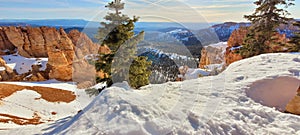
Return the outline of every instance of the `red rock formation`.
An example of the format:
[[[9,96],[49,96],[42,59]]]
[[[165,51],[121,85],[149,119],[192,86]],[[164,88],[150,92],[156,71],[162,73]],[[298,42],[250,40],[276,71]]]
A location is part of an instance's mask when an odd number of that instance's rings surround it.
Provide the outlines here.
[[[1,51],[8,49],[8,50],[12,50],[16,48],[18,49],[18,53],[22,56],[32,58],[32,57],[36,58],[41,57],[48,57],[48,53],[52,49],[69,50],[73,50],[74,45],[71,40],[62,28],[58,31],[54,28],[48,27],[28,27],[30,26],[24,27],[17,27],[11,26],[9,27],[0,27],[0,51],[3,50]]]
[[[227,47],[228,46],[226,49],[225,58],[226,66],[227,66],[234,62],[242,59],[242,56],[236,53],[235,53],[234,49],[231,48],[236,47],[238,47],[242,45],[243,41],[246,36],[248,30],[246,29],[248,28],[240,28],[240,29],[233,31],[233,32],[230,37],[228,41]]]
[[[72,30],[68,34],[70,38],[75,46],[75,51],[76,57],[74,61],[72,66],[73,70],[73,81],[78,82],[78,87],[82,88],[82,86],[86,86],[87,87],[92,85],[86,85],[89,84],[94,84],[94,80],[96,76],[101,77],[103,77],[103,73],[96,72],[95,67],[87,63],[85,56],[92,54],[98,54],[98,52],[106,54],[111,53],[110,49],[106,46],[101,46],[98,44],[93,43],[92,41],[87,35],[76,30]]]
[[[234,31],[231,35],[228,41],[228,46],[226,49],[225,58],[226,64],[227,66],[236,61],[243,59],[239,54],[235,53],[235,50],[242,45],[243,41],[247,34],[247,28],[241,28],[239,29]],[[266,53],[282,52],[286,52],[287,51],[285,47],[276,44],[276,45],[271,44],[267,42],[266,44],[271,48],[268,50],[266,50]],[[273,36],[277,38],[277,42],[281,44],[287,44],[288,40],[285,34],[280,34],[278,33]]]
[[[199,65],[199,69],[200,68],[204,69],[206,65],[215,64],[219,64],[223,63],[225,59],[224,58],[224,47],[222,46],[206,46],[202,48],[201,53],[201,57]]]
[[[98,48],[100,45],[93,43],[91,39],[85,34],[80,32],[77,30],[71,30],[68,35],[72,41],[76,48],[76,55],[78,58],[82,58],[86,55],[91,54],[97,54],[98,52],[97,53]]]
[[[4,31],[4,28],[0,27],[0,51],[10,50],[12,51],[16,48],[11,42],[11,40],[10,42],[7,36]]]
[[[24,80],[38,80],[51,79],[55,79],[63,81],[70,81],[75,78],[80,78],[76,81],[83,81],[92,80],[95,78],[96,74],[95,68],[87,63],[85,56],[89,54],[97,54],[99,50],[100,52],[105,54],[110,53],[110,49],[106,46],[101,46],[92,42],[87,35],[82,33],[77,30],[72,30],[68,35],[61,27],[58,31],[56,28],[46,27],[12,27],[0,27],[0,52],[9,50],[10,51],[14,51],[17,47],[18,54],[25,57],[31,58],[48,57],[48,61],[47,68],[48,76],[43,73],[35,73],[32,77],[28,79],[28,77]],[[26,74],[17,76],[12,80],[19,80],[23,79],[28,73]]]
[[[230,65],[232,63],[240,60],[244,58],[239,54],[238,54],[231,50],[232,49],[228,47],[226,50],[225,56],[226,66]]]
[[[241,46],[246,35],[248,31],[247,28],[243,27],[239,29],[232,32],[231,36],[229,37],[227,46],[230,47],[236,47]]]
[[[299,86],[297,93],[297,94],[286,106],[286,111],[290,113],[300,115],[300,88]]]
[[[0,57],[0,69],[1,67],[0,74],[0,81],[7,81],[13,78],[16,74],[11,68],[7,66],[5,61]]]

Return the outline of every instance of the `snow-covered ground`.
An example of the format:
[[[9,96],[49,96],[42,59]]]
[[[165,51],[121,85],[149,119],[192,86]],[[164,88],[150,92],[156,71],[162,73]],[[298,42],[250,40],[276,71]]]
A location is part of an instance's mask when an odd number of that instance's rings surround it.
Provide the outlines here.
[[[40,70],[42,70],[42,71],[46,69],[46,65],[48,61],[48,58],[26,58],[16,54],[17,55],[6,55],[2,56],[2,57],[6,62],[9,67],[16,70],[18,74],[21,74],[29,72],[31,70],[32,70],[31,66],[34,65],[40,65],[42,66]]]
[[[258,90],[256,87],[263,85],[265,80],[275,79],[289,77],[296,79],[300,79],[300,54],[280,54],[266,54],[239,61],[232,64],[222,73],[217,76],[202,77],[202,78],[180,82],[172,82],[156,85],[151,85],[143,87],[138,90],[133,90],[125,83],[116,84],[112,87],[105,90],[98,96],[82,111],[73,118],[67,117],[48,125],[33,126],[0,131],[7,134],[18,134],[16,133],[31,134],[41,133],[50,134],[68,134],[72,135],[91,134],[135,134],[139,135],[148,134],[182,134],[186,135],[195,134],[220,135],[231,134],[235,135],[268,134],[289,135],[296,134],[300,134],[300,116],[280,112],[270,104],[263,105],[264,101],[264,96],[259,102],[255,98],[255,93],[249,95],[249,91],[261,90],[261,86]],[[265,87],[270,89],[264,90],[277,95],[285,91],[283,86],[281,91],[272,89],[272,87]],[[286,81],[276,81],[276,86],[280,85],[291,85]],[[272,82],[265,85],[272,86]],[[295,88],[295,95],[297,90]]]
[[[210,71],[203,69],[198,68],[196,69],[192,68],[188,68],[185,74],[183,75],[182,76],[181,74],[177,76],[183,80],[187,80],[196,79],[200,77],[209,76],[211,72],[212,71]],[[178,69],[181,70],[184,68],[184,67],[183,66]]]
[[[71,83],[60,82],[55,80],[48,80],[50,81],[38,82],[1,82],[1,84],[11,84],[23,86],[40,86],[44,87],[55,88],[73,92],[75,96],[76,94],[76,99],[68,103],[66,102],[49,102],[44,99],[42,99],[40,94],[35,91],[28,89],[21,90],[16,92],[11,95],[0,100],[0,114],[7,114],[23,118],[32,118],[33,114],[38,114],[43,122],[47,122],[44,125],[48,124],[67,117],[76,115],[77,113],[89,104],[93,100],[85,92],[84,90],[77,89],[75,84]],[[22,126],[11,122],[7,123],[0,123],[0,129],[6,129],[0,132],[9,132],[15,130],[15,128],[20,128],[27,127],[24,125]],[[29,127],[36,127],[34,126],[26,125]],[[35,129],[32,130],[35,131]],[[7,88],[10,89],[12,88]]]
[[[268,107],[256,102],[251,98],[247,96],[246,92],[252,84],[258,81],[269,79],[273,79],[284,76],[287,76],[299,79],[300,59],[300,55],[290,54],[266,54],[239,61],[229,66],[227,70],[217,76],[206,77],[182,82],[169,83],[158,85],[151,85],[144,87],[137,91],[129,88],[125,83],[116,85],[104,91],[90,104],[79,114],[67,122],[55,128],[49,134],[129,134],[208,134],[215,135],[232,134],[237,135],[260,134],[300,134],[300,117],[295,115],[283,113],[275,109],[275,107]],[[272,89],[267,90],[272,92]]]

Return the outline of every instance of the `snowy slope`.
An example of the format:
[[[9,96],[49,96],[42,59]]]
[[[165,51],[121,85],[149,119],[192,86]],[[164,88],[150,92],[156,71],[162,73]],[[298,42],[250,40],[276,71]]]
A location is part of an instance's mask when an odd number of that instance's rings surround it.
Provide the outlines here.
[[[28,89],[21,90],[16,92],[11,95],[0,100],[0,114],[7,114],[23,118],[32,118],[34,113],[38,114],[41,118],[41,121],[45,122],[44,126],[57,120],[71,116],[73,116],[78,113],[79,110],[81,110],[89,104],[92,100],[85,92],[84,90],[77,89],[75,84],[71,83],[60,82],[55,80],[48,80],[50,81],[38,82],[1,82],[1,84],[13,84],[23,86],[40,86],[52,88],[62,89],[68,91],[74,92],[74,95],[76,95],[76,99],[70,102],[50,102],[44,99],[42,99],[40,94],[35,91]],[[24,126],[16,124],[12,122],[6,123],[0,122],[0,129],[5,129],[4,131],[0,130],[0,134],[10,132],[15,130],[15,128],[26,127],[26,126],[31,127],[29,125]],[[0,116],[0,118],[6,118],[1,116]],[[33,134],[35,131],[33,128]]]
[[[139,90],[132,90],[125,83],[116,85],[104,91],[80,113],[66,123],[56,125],[55,129],[48,134],[112,134],[198,134],[218,135],[229,134],[239,135],[258,134],[300,134],[300,117],[295,115],[283,113],[278,111],[274,108],[268,107],[256,102],[247,96],[246,92],[251,84],[260,80],[277,78],[281,76],[291,76],[299,79],[300,65],[300,55],[296,54],[265,54],[251,58],[239,61],[231,65],[223,73],[213,77],[207,77],[181,82],[169,83],[158,85],[151,85],[144,87]]]
[[[40,65],[42,66],[40,70],[42,70],[42,71],[46,69],[46,65],[48,61],[48,58],[26,58],[19,55],[6,55],[1,57],[3,57],[3,58],[6,62],[9,67],[16,70],[18,74],[21,74],[29,72],[29,70],[32,70],[31,66],[34,65]]]

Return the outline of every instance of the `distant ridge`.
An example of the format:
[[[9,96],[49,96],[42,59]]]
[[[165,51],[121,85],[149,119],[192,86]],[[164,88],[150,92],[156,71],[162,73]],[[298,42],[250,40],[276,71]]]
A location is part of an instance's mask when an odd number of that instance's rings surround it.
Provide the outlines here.
[[[41,19],[37,20],[23,19],[0,19],[0,26],[10,26],[8,25],[17,26],[29,26],[27,25],[34,26],[39,26],[62,27],[66,28],[75,27],[87,27],[96,28],[100,27],[100,23],[95,21],[89,21],[81,19]],[[167,22],[137,22],[136,24],[136,28],[138,29],[153,30],[157,30],[170,27],[184,28],[185,26],[183,25],[188,25],[186,26],[190,28],[201,29],[207,27],[211,24],[205,22],[201,23],[187,23]]]
[[[210,39],[211,35],[204,34],[206,33],[214,33],[218,36],[219,40],[223,42],[227,41],[232,32],[237,29],[241,27],[249,26],[252,25],[248,22],[235,22],[213,23],[188,23],[166,22],[137,22],[135,26],[136,26],[134,32],[137,33],[141,31],[147,31],[167,33],[174,30],[186,30],[188,31],[187,35],[191,35],[194,37],[193,35],[198,33],[197,38],[202,37],[205,39]],[[94,35],[97,34],[98,28],[101,27],[99,22],[83,20],[84,19],[43,19],[39,20],[21,19],[0,19],[0,26],[30,26],[35,27],[44,26],[60,28],[61,26],[67,32],[73,29],[76,29],[87,34],[94,42],[98,41],[94,37]],[[279,29],[279,33],[285,33],[289,37],[293,36],[294,29],[283,27]],[[183,37],[179,40],[185,39],[187,36],[182,36],[182,33],[173,33],[173,36],[177,37]],[[191,27],[186,28],[186,25],[190,25]],[[300,19],[296,19],[294,20],[300,21]],[[203,44],[205,44],[203,39]]]
[[[99,27],[99,23],[98,22],[88,21],[81,19],[46,19],[38,20],[20,19],[0,19],[0,25],[3,26],[11,25],[14,26],[41,26],[58,27],[62,27],[66,28],[71,27],[87,27],[85,26],[92,27]]]

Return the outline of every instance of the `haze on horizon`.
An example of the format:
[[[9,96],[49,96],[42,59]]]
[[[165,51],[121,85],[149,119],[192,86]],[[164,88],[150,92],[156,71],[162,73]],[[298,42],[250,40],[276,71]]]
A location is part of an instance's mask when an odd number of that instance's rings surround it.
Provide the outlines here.
[[[135,15],[141,17],[140,21],[147,22],[225,22],[230,21],[241,22],[248,21],[243,18],[243,15],[252,13],[255,8],[254,2],[255,0],[187,0],[123,0],[125,3],[125,10],[122,11],[130,16]],[[42,2],[38,0],[0,0],[0,18],[3,19],[83,19],[93,21],[100,21],[107,12],[107,10],[104,6],[111,0],[47,0],[47,2]],[[295,3],[296,5],[289,8],[288,10],[293,15],[289,16],[298,19],[300,18],[300,8],[296,8],[300,6],[300,1],[296,0]]]

